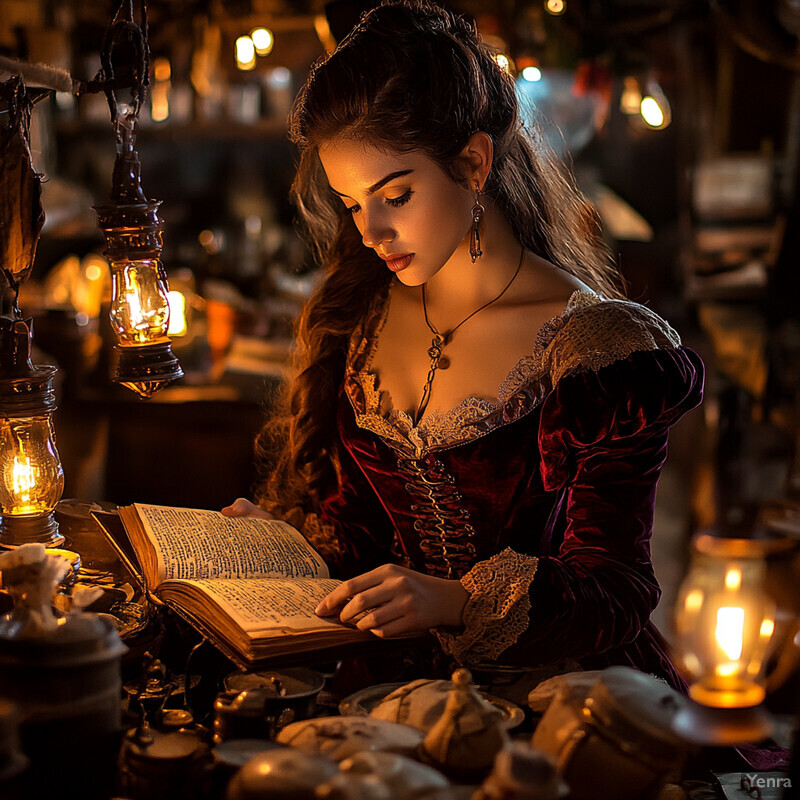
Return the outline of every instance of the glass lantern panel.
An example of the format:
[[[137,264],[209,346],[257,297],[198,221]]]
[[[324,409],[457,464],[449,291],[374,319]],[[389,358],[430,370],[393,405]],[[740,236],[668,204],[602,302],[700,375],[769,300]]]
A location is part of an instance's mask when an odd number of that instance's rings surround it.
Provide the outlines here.
[[[161,277],[160,263],[156,260],[140,260],[134,261],[116,262],[112,264],[112,299],[110,315],[111,323],[121,346],[133,346],[151,344],[166,341],[169,322],[169,305],[166,288]]]
[[[678,649],[690,678],[690,696],[698,702],[712,707],[749,707],[761,702],[765,695],[762,670],[774,628],[774,606],[763,588],[765,566],[762,560],[743,558],[717,558],[695,553],[691,567],[680,590],[676,606],[676,628]]]
[[[62,467],[55,443],[55,437],[50,415],[32,417],[0,419],[0,512],[4,516],[22,516],[46,513],[54,509],[63,492],[64,478]]]

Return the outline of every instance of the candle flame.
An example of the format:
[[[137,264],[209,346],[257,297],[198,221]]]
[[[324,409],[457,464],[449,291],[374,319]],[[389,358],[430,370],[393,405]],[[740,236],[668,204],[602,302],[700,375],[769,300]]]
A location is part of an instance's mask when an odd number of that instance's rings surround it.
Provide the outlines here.
[[[716,639],[721,648],[732,662],[738,660],[742,654],[745,614],[745,609],[738,607],[720,607],[717,612]]]
[[[28,504],[31,500],[31,492],[35,484],[35,477],[34,470],[29,458],[23,455],[22,457],[15,457],[12,469],[12,485],[14,494],[19,498],[20,502]]]

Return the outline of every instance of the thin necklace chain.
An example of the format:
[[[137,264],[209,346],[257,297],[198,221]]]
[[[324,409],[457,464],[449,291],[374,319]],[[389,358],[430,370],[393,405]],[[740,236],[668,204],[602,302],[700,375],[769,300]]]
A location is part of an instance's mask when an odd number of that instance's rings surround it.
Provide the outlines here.
[[[422,285],[422,303],[425,323],[433,335],[428,354],[431,359],[429,370],[420,403],[415,415],[414,424],[418,424],[425,412],[430,401],[432,390],[432,385],[437,371],[444,347],[450,343],[455,332],[469,320],[481,311],[500,300],[515,281],[520,271],[524,258],[524,245],[521,251],[519,263],[512,277],[499,294],[472,312],[454,327],[443,334],[429,321],[426,299],[425,284]]]

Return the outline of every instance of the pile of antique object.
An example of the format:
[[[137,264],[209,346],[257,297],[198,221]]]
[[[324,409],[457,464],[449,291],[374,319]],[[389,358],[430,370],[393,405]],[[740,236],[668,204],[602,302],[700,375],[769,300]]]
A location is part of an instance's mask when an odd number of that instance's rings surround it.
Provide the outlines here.
[[[170,707],[173,685],[159,661],[149,662],[136,695],[127,702],[137,713],[124,721],[120,664],[125,648],[107,618],[80,610],[92,597],[73,597],[70,611],[58,610],[57,593],[71,567],[68,559],[46,553],[42,544],[28,544],[0,556],[4,587],[15,599],[14,609],[0,619],[0,766],[0,796],[11,799],[49,796],[143,800],[241,800],[339,797],[343,800],[554,800],[568,796],[576,800],[681,797],[677,785],[691,747],[672,731],[672,720],[686,701],[658,679],[625,667],[562,674],[539,683],[528,695],[526,713],[516,702],[481,691],[466,668],[457,669],[450,679],[370,686],[346,697],[336,708],[322,701],[326,676],[306,668],[228,674],[206,719],[197,719],[187,707]]]

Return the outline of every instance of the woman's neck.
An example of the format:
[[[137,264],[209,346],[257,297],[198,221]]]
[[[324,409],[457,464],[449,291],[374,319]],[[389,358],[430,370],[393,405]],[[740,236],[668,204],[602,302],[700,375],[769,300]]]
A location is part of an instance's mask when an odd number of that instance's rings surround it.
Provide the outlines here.
[[[508,222],[492,203],[482,200],[486,209],[481,225],[481,248],[484,254],[473,263],[469,253],[469,235],[465,238],[449,260],[426,284],[426,301],[429,311],[441,319],[441,329],[446,329],[458,323],[462,317],[481,305],[496,297],[507,287],[519,265],[522,247]]]

